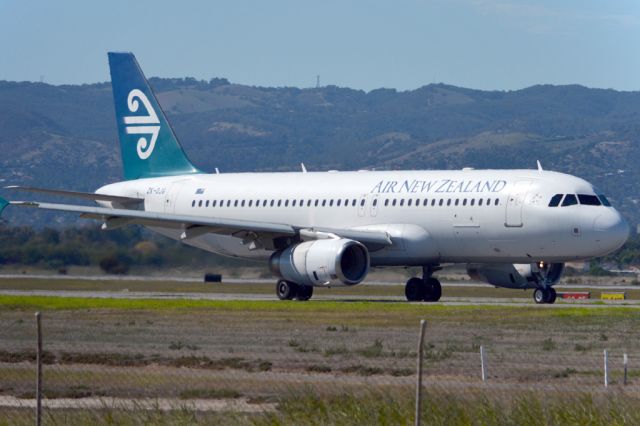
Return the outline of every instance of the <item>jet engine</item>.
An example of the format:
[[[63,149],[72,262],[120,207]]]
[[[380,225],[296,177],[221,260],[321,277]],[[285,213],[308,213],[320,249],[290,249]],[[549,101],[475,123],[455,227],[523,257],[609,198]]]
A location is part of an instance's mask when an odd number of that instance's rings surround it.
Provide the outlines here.
[[[553,263],[537,262],[539,263],[521,264],[467,264],[467,272],[470,277],[493,285],[498,287],[515,288],[534,288],[546,285],[553,286],[560,280],[564,271],[564,263]]]
[[[304,285],[344,285],[348,286],[360,283],[368,274],[370,263],[369,253],[364,245],[356,241],[348,239],[321,239],[299,243],[289,247],[272,255],[269,262],[270,269],[276,275],[288,281]]]

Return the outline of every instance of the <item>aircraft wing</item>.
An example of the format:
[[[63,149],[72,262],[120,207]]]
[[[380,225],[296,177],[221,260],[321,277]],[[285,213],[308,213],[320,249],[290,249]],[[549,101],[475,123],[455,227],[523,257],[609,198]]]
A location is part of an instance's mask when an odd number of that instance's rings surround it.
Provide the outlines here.
[[[136,224],[145,226],[170,228],[182,231],[181,238],[188,239],[210,233],[233,236],[239,238],[245,243],[272,250],[273,239],[280,237],[297,237],[306,227],[277,223],[184,215],[180,215],[140,210],[98,207],[30,201],[8,201],[0,198],[0,214],[5,207],[9,205],[59,211],[78,213],[84,218],[96,219],[103,221],[103,229],[113,229],[123,225]],[[373,251],[392,244],[387,232],[346,229],[333,229],[329,230],[315,229],[311,233],[318,231],[325,232],[330,232],[341,237],[357,240]]]

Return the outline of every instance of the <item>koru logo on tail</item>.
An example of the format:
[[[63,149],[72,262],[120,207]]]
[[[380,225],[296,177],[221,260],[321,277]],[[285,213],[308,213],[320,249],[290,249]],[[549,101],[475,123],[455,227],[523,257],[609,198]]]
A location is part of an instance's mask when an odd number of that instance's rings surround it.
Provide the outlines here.
[[[146,135],[150,136],[150,141],[147,140],[147,137],[140,137],[137,142],[137,153],[140,159],[144,160],[149,158],[153,151],[160,131],[160,122],[157,115],[145,94],[140,89],[133,89],[128,93],[127,103],[129,111],[133,113],[137,112],[141,101],[144,106],[148,115],[140,115],[124,117],[124,122],[127,126],[125,128],[127,134]]]

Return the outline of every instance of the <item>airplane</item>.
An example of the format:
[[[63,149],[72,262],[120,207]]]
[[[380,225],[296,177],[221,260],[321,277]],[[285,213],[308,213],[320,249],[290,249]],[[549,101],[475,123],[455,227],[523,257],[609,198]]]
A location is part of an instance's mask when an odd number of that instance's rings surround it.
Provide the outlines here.
[[[465,264],[469,276],[495,286],[516,289],[532,289],[535,303],[554,303],[557,295],[553,286],[561,280],[565,263],[606,255],[624,245],[630,228],[621,215],[593,185],[579,177],[541,169],[523,170],[452,170],[308,172],[303,164],[301,172],[248,173],[206,173],[194,166],[186,155],[133,53],[111,51],[108,56],[125,180],[103,186],[92,193],[55,189],[14,186],[6,188],[94,201],[97,206],[0,199],[0,213],[8,205],[76,213],[102,222],[102,229],[109,230],[131,224],[142,225],[158,233],[210,252],[268,262],[271,271],[277,276],[276,295],[281,300],[310,300],[314,287],[353,286],[365,280],[371,268],[393,266],[422,267],[422,277],[411,277],[404,286],[407,301],[437,302],[442,296],[441,283],[432,275],[446,264]]]

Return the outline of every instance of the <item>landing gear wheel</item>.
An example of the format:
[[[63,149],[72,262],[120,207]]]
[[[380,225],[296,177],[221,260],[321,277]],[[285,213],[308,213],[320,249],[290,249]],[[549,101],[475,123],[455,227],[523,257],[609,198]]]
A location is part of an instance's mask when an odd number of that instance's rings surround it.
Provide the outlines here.
[[[546,292],[544,289],[540,288],[536,288],[533,293],[533,298],[535,302],[535,303],[540,304],[546,303]]]
[[[423,301],[436,302],[440,300],[442,294],[442,290],[440,282],[436,279],[432,277],[425,279],[425,291]]]
[[[546,288],[539,288],[535,289],[533,295],[534,301],[538,304],[552,304],[556,301],[557,295],[555,289],[550,287]]]
[[[298,285],[292,282],[284,280],[279,280],[276,286],[276,294],[280,300],[291,300],[296,297],[298,290]]]
[[[413,277],[408,280],[405,286],[405,295],[408,301],[421,301],[424,299],[425,291],[425,284],[423,280],[417,277]]]
[[[306,301],[310,299],[312,297],[313,293],[313,286],[307,286],[300,285],[298,288],[297,292],[296,299],[300,301]]]
[[[553,288],[551,287],[547,290],[549,290],[549,297],[547,303],[551,304],[555,303],[557,296],[556,290]]]

